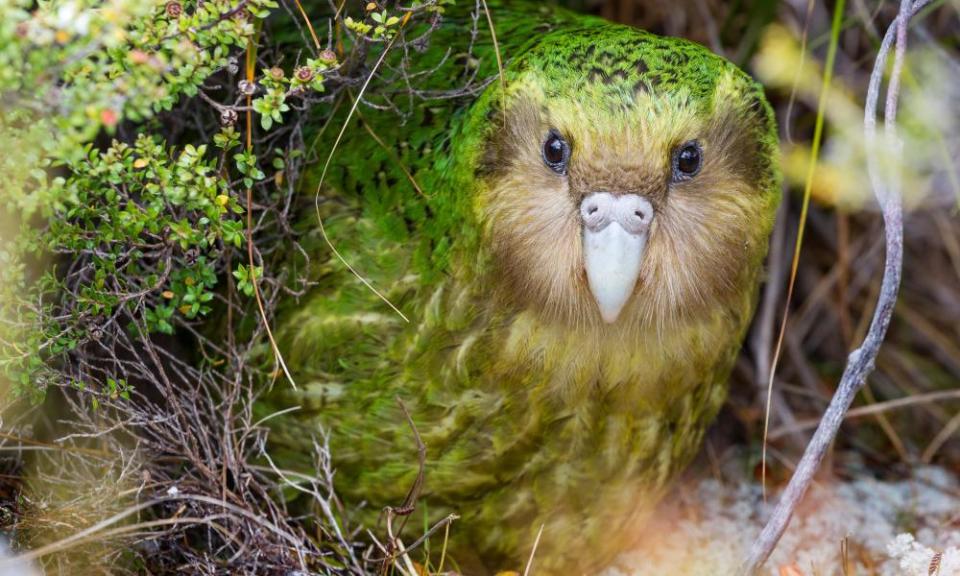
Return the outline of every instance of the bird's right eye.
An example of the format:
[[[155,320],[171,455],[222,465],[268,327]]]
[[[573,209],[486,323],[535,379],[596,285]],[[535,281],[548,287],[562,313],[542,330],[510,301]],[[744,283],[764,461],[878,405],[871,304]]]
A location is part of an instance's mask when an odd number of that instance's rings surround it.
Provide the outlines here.
[[[570,156],[570,149],[569,145],[557,131],[551,130],[544,141],[543,145],[542,154],[544,162],[550,169],[559,174],[566,174],[567,166]]]

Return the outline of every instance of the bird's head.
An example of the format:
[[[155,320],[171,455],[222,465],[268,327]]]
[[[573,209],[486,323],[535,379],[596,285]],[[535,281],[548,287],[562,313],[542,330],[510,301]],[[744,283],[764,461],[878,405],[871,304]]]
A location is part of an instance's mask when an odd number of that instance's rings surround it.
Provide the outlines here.
[[[659,325],[702,311],[752,288],[762,262],[779,197],[775,124],[760,87],[736,67],[701,46],[683,40],[659,37],[632,28],[608,25],[547,34],[507,67],[504,90],[495,82],[481,100],[484,128],[477,154],[479,189],[473,204],[488,246],[499,292],[524,309],[532,309],[548,319],[578,325]]]

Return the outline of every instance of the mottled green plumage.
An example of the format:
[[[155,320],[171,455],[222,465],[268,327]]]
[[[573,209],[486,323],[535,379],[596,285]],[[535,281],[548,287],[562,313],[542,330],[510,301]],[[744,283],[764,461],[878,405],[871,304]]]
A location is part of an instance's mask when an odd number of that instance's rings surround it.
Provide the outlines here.
[[[311,257],[309,274],[319,284],[299,301],[287,303],[278,327],[281,348],[300,388],[276,392],[263,411],[299,404],[302,410],[272,423],[275,457],[287,466],[309,466],[310,439],[322,425],[329,432],[340,494],[351,502],[368,501],[372,519],[384,505],[401,505],[417,474],[416,444],[396,397],[406,404],[427,447],[426,477],[419,509],[433,519],[452,511],[462,515],[452,531],[453,558],[490,569],[520,568],[543,524],[537,567],[544,574],[574,574],[600,567],[621,549],[674,474],[696,453],[704,430],[723,402],[727,378],[748,325],[779,193],[775,127],[760,88],[738,69],[698,45],[528,3],[491,4],[506,65],[505,94],[494,81],[479,97],[416,102],[405,124],[392,112],[363,111],[363,119],[390,150],[355,125],[339,148],[320,197],[326,231],[342,255],[411,319],[406,323],[329,254],[314,223],[304,239]],[[648,197],[657,211],[636,290],[616,323],[602,322],[584,280],[577,207],[582,195],[597,190]],[[429,70],[451,44],[457,56],[469,41],[466,7],[455,9],[414,66]],[[702,173],[688,182],[670,182],[671,149],[694,137],[704,145]],[[543,167],[539,145],[551,127],[568,135],[572,150],[569,174],[560,177]],[[470,69],[454,55],[420,89],[449,90],[461,86]],[[478,41],[479,79],[496,72],[489,43]],[[304,193],[313,193],[317,174],[305,179]]]

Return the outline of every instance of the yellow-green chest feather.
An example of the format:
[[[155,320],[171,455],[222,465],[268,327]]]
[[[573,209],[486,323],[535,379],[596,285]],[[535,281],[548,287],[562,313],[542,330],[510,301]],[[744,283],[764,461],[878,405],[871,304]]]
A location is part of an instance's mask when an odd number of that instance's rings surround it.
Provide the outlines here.
[[[330,432],[331,447],[338,470],[338,488],[348,501],[367,501],[370,512],[362,520],[373,523],[383,506],[401,504],[418,473],[415,439],[396,399],[404,401],[427,448],[426,471],[420,506],[434,520],[451,511],[461,516],[452,534],[451,553],[465,555],[467,564],[476,564],[475,554],[491,569],[511,568],[528,553],[539,526],[544,525],[538,565],[546,574],[593,569],[608,561],[630,541],[632,523],[641,521],[669,482],[697,451],[704,431],[726,397],[726,379],[752,312],[757,269],[746,277],[739,296],[704,317],[671,327],[669,332],[621,330],[598,326],[576,330],[546,325],[530,312],[504,313],[473,290],[441,284],[430,297],[420,324],[406,329],[391,315],[326,316],[326,329],[314,323],[309,338],[302,329],[317,318],[317,309],[304,308],[292,320],[302,334],[290,358],[300,369],[301,393],[287,392],[286,405],[301,404],[296,423],[273,431],[281,443],[306,450],[308,438],[322,425]],[[322,342],[345,330],[353,345],[383,360],[367,382],[333,381],[317,354]]]

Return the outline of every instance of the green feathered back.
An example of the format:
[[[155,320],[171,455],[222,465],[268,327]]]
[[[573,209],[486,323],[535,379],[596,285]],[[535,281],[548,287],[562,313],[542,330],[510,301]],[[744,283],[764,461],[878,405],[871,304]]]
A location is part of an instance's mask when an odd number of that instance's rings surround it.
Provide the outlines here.
[[[376,226],[376,234],[386,241],[414,245],[413,257],[417,272],[434,281],[448,266],[452,248],[452,236],[461,242],[469,235],[476,242],[476,231],[462,228],[470,219],[470,201],[448,185],[459,178],[450,156],[454,143],[461,138],[468,107],[487,86],[498,91],[496,56],[485,16],[473,17],[474,2],[463,2],[447,9],[439,27],[433,31],[423,52],[411,50],[405,55],[395,50],[380,69],[383,76],[397,76],[389,71],[401,65],[402,58],[407,57],[411,87],[400,81],[387,86],[374,80],[365,96],[379,106],[388,103],[383,93],[390,93],[389,102],[396,110],[376,110],[361,105],[339,145],[325,179],[325,187],[338,201],[353,200],[361,209],[360,215]],[[569,26],[603,25],[605,21],[534,2],[515,2],[496,0],[487,3],[495,19],[500,52],[505,61],[526,51],[528,45],[552,30]],[[352,103],[344,99],[316,147],[318,161],[307,174],[301,187],[305,194],[313,195],[329,151]],[[419,37],[425,29],[406,30],[407,38]],[[385,147],[362,126],[369,126]],[[316,226],[315,218],[307,219],[306,224]],[[476,26],[476,38],[471,37]]]

